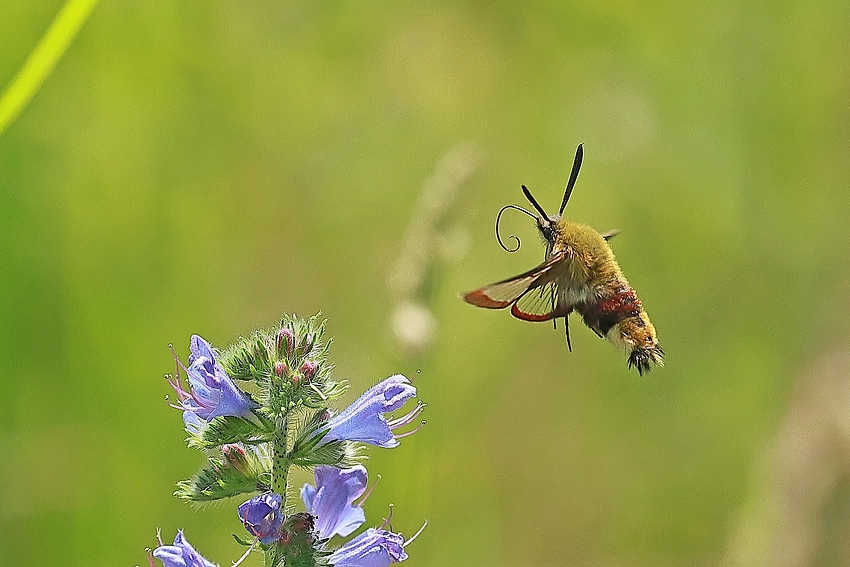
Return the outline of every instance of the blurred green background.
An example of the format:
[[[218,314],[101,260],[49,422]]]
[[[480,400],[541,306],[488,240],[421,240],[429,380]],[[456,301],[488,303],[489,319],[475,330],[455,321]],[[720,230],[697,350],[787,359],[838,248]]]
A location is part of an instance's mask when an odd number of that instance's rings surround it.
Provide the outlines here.
[[[141,565],[158,526],[168,540],[179,527],[205,556],[226,567],[242,553],[229,534],[242,532],[232,503],[198,511],[171,497],[175,483],[197,471],[202,456],[185,448],[179,413],[166,406],[164,373],[173,371],[169,342],[185,357],[192,332],[221,347],[254,328],[271,326],[283,312],[328,316],[337,375],[353,382],[348,398],[391,373],[415,374],[429,424],[394,451],[369,450],[368,469],[383,476],[366,509],[372,526],[395,504],[394,527],[410,536],[426,517],[430,526],[408,550],[412,566],[711,566],[850,565],[850,237],[850,4],[843,0],[808,2],[516,2],[102,1],[31,104],[0,140],[0,565]],[[585,143],[585,162],[566,215],[599,229],[622,229],[612,247],[658,329],[668,365],[642,378],[627,369],[624,356],[573,319],[571,354],[561,332],[463,304],[456,294],[533,267],[544,254],[530,218],[506,214],[504,232],[520,234],[525,245],[513,256],[496,246],[492,224],[501,205],[522,202],[519,186],[526,183],[548,210],[558,207],[577,143]],[[0,82],[11,79],[60,8],[60,0],[0,1]],[[400,343],[397,332],[410,332],[417,348]]]

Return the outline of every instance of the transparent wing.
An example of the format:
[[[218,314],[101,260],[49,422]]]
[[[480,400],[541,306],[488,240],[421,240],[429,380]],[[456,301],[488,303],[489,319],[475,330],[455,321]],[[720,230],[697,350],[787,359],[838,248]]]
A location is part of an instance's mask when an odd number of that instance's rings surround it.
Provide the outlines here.
[[[554,313],[556,309],[557,285],[554,281],[549,281],[544,284],[530,289],[520,296],[511,309],[511,314],[520,319],[530,321],[545,321],[554,317]]]
[[[558,285],[555,280],[551,280],[538,286],[533,287],[526,291],[512,306],[511,313],[514,317],[528,321],[544,321],[560,317],[566,317],[572,310],[572,306],[559,302]]]
[[[540,265],[520,275],[474,290],[462,295],[463,300],[473,305],[485,308],[500,309],[507,307],[516,301],[533,287],[537,287],[551,281],[552,276],[551,272],[553,267],[557,266],[564,258],[564,254],[556,254]]]

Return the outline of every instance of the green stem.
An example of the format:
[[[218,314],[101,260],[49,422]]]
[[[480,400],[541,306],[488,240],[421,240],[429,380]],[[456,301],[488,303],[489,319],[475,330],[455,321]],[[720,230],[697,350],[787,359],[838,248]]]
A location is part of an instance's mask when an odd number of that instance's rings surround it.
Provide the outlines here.
[[[282,511],[286,509],[287,486],[288,472],[290,464],[287,459],[288,446],[288,421],[286,416],[276,419],[275,435],[273,443],[272,487],[273,492],[280,495],[283,499],[281,507]]]
[[[99,0],[67,0],[42,38],[33,50],[18,73],[0,97],[0,136],[5,131],[32,98],[69,46],[96,5]]]
[[[287,458],[288,446],[288,420],[285,412],[282,416],[275,419],[275,435],[272,444],[273,452],[272,475],[272,492],[281,495],[281,511],[285,513],[286,509],[288,474],[290,464]],[[276,554],[274,545],[265,551],[264,563],[264,567],[274,567]]]

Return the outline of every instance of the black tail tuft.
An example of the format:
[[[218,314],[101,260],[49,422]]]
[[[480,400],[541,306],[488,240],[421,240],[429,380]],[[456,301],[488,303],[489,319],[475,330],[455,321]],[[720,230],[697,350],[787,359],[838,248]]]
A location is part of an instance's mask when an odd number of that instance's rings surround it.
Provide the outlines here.
[[[645,349],[634,349],[629,356],[628,361],[628,368],[636,367],[641,376],[644,372],[649,372],[651,368],[649,362],[649,355]]]
[[[650,362],[654,363],[658,365],[663,365],[663,351],[660,347],[656,347],[649,349],[639,347],[635,347],[631,352],[628,358],[628,368],[636,367],[640,375],[651,370]]]

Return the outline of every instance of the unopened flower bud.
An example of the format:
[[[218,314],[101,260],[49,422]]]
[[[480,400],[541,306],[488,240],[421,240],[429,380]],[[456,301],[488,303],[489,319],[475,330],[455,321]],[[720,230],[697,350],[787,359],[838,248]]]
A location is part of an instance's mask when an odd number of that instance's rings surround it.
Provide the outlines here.
[[[304,361],[300,368],[300,372],[302,373],[304,377],[307,382],[311,381],[315,375],[318,367],[318,363],[312,360]]]
[[[287,369],[286,361],[280,360],[275,363],[274,368],[274,372],[276,376],[281,377],[283,376]]]
[[[308,333],[304,341],[303,350],[302,354],[305,355],[310,353],[315,343],[316,337],[315,333]]]
[[[285,327],[280,329],[277,335],[276,344],[279,354],[283,356],[284,352],[291,357],[294,345],[294,334],[293,330],[287,327]]]
[[[245,449],[239,445],[235,444],[227,444],[222,446],[222,451],[226,464],[242,473],[246,472],[248,463]]]

